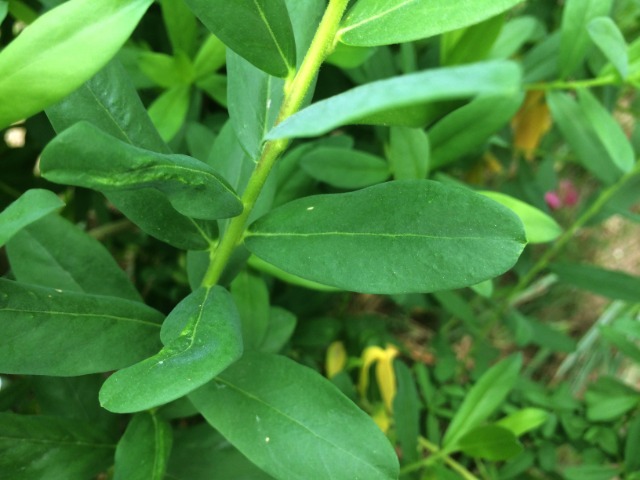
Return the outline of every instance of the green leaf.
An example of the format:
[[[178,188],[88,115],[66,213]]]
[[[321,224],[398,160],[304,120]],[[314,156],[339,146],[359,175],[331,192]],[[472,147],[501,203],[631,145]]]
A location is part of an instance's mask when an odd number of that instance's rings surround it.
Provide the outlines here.
[[[600,332],[603,338],[613,345],[622,353],[635,363],[640,364],[640,347],[638,347],[636,343],[628,338],[625,332],[620,331],[609,325],[602,325],[600,328]]]
[[[495,425],[487,425],[474,428],[459,439],[458,446],[463,453],[473,458],[479,458],[494,461],[500,461],[507,460],[519,454],[523,449],[515,434],[506,428]]]
[[[75,292],[118,297],[129,300],[143,302],[142,298],[124,272],[105,248],[96,240],[66,220],[56,215],[50,215],[27,227],[13,238],[7,246],[7,252],[14,276],[20,282]]]
[[[421,179],[426,178],[429,169],[430,157],[430,142],[424,130],[416,128],[400,127],[391,127],[390,132],[390,140],[387,154],[393,175],[394,179],[398,180]]]
[[[608,154],[608,158],[623,172],[628,172],[635,166],[635,154],[632,145],[621,127],[613,117],[611,113],[605,109],[590,91],[586,89],[578,89],[578,95],[579,103],[587,120],[595,132],[600,142],[604,147]]]
[[[437,0],[359,0],[348,12],[338,32],[339,40],[349,45],[364,46],[386,45],[406,42],[437,35],[474,24],[505,11],[517,4],[521,0],[451,0],[444,2]]]
[[[589,38],[589,34],[587,28],[591,20],[608,14],[612,5],[612,0],[567,0],[564,7],[561,30],[561,39],[558,63],[560,70],[560,75],[563,79],[569,76],[581,65],[585,58],[590,45]]]
[[[71,0],[43,14],[0,53],[0,97],[4,99],[0,106],[0,128],[6,127],[13,122],[32,115],[61,99],[75,90],[96,73],[113,57],[130,35],[153,0],[116,0],[96,3],[92,0]]]
[[[458,409],[449,426],[443,439],[443,450],[449,452],[459,449],[461,438],[488,418],[495,411],[500,407],[517,381],[522,363],[522,357],[519,353],[508,357],[487,370],[467,394],[462,404]]]
[[[269,324],[269,293],[265,281],[260,277],[252,274],[245,270],[238,275],[233,281],[230,288],[231,294],[237,306],[240,317],[242,328],[242,337],[246,350],[252,350],[257,348],[264,340]]]
[[[308,280],[295,275],[290,274],[279,268],[253,255],[249,257],[247,262],[251,267],[257,270],[268,274],[284,282],[312,290],[325,291],[338,291],[339,289]]]
[[[0,279],[0,327],[3,333],[0,339],[0,371],[6,373],[40,375],[73,376],[113,370],[127,366],[142,359],[156,351],[158,347],[157,333],[163,318],[159,312],[141,303],[100,295],[90,295],[38,287]]]
[[[198,39],[198,22],[183,0],[160,0],[160,4],[162,9],[162,16],[174,53],[182,52],[188,55],[193,54],[197,45]]]
[[[196,78],[201,78],[206,75],[215,72],[225,65],[226,61],[226,46],[214,35],[209,35],[202,43],[193,63],[195,71]]]
[[[546,98],[554,120],[562,134],[582,165],[599,179],[608,184],[614,183],[622,174],[608,152],[582,106],[578,104],[567,94],[559,92],[548,92]]]
[[[349,290],[370,293],[398,293],[435,291],[471,285],[500,274],[512,266],[525,245],[524,233],[521,223],[513,213],[496,203],[468,190],[425,180],[408,180],[385,183],[351,193],[313,196],[294,201],[274,210],[257,221],[250,228],[244,243],[252,253],[286,271],[303,278]]]
[[[398,389],[393,401],[393,412],[397,435],[399,444],[402,449],[402,458],[407,464],[418,461],[418,438],[420,434],[420,401],[414,379],[411,370],[403,363],[395,360],[394,365],[398,385]]]
[[[189,106],[190,98],[190,86],[186,85],[180,85],[171,88],[160,95],[149,107],[149,115],[154,125],[158,131],[162,139],[167,142],[174,138],[185,122]]]
[[[508,58],[515,54],[527,41],[542,35],[545,31],[541,21],[533,16],[525,16],[513,17],[504,25],[489,54],[489,58],[497,59],[502,58]]]
[[[240,357],[242,353],[242,340],[237,310],[229,293],[221,287],[216,286],[210,289],[202,287],[191,294],[178,304],[163,323],[160,337],[165,347],[155,355],[118,372],[108,377],[100,392],[100,402],[104,409],[119,413],[133,412],[155,407],[179,398],[206,383]]]
[[[8,12],[8,1],[6,0],[0,0],[0,23],[5,19]]]
[[[496,425],[510,430],[514,435],[518,437],[543,425],[549,419],[549,413],[544,410],[536,408],[523,408],[525,409],[518,410],[496,422]]]
[[[206,219],[228,218],[240,214],[243,205],[230,188],[220,180],[215,171],[202,162],[184,155],[164,155],[132,146],[104,133],[89,123],[81,122],[66,130],[49,143],[42,153],[41,162],[42,176],[53,182],[85,187],[108,192],[153,188],[165,194],[175,209],[187,216]]]
[[[624,458],[625,470],[628,472],[640,471],[640,415],[636,415],[628,424],[626,440],[624,450]]]
[[[630,411],[637,408],[640,404],[640,394],[634,394],[630,395],[617,395],[605,398],[599,397],[597,402],[587,398],[587,409],[586,416],[589,421],[594,422],[607,422],[614,421],[621,417]]]
[[[94,478],[108,467],[112,460],[114,447],[113,443],[95,424],[68,419],[31,415],[21,415],[0,411],[0,471],[5,478],[16,480],[50,479],[54,480]]]
[[[314,149],[300,159],[300,167],[312,177],[335,187],[345,189],[356,189],[361,188],[385,181],[389,176],[389,166],[385,160],[375,155],[346,148],[332,147],[327,146]]]
[[[147,51],[141,51],[137,57],[139,70],[157,85],[166,88],[170,88],[188,85],[192,83],[195,76],[195,68],[185,54],[181,52],[173,56],[162,53]]]
[[[293,334],[297,323],[297,319],[295,315],[287,310],[279,307],[271,307],[269,311],[269,322],[267,330],[259,349],[261,352],[278,354],[289,340]]]
[[[6,244],[12,237],[30,224],[42,218],[65,205],[59,197],[49,190],[37,189],[31,189],[23,193],[18,199],[13,202],[0,213],[0,247]]]
[[[118,443],[115,454],[114,480],[161,480],[165,479],[165,473],[172,444],[172,430],[170,424],[153,413],[146,412],[137,414],[130,421],[123,436]]]
[[[582,465],[567,468],[562,472],[564,480],[610,480],[617,477],[619,472],[619,468],[612,466],[590,465]]]
[[[640,301],[640,278],[620,271],[608,270],[592,265],[564,263],[553,263],[550,267],[552,271],[558,275],[561,281],[606,297],[623,300],[632,303],[636,303]]]
[[[483,191],[478,192],[512,210],[520,219],[524,225],[527,239],[529,243],[546,243],[554,240],[562,234],[562,229],[554,219],[540,210],[520,200],[498,192]]]
[[[518,92],[520,81],[520,70],[516,64],[508,61],[494,61],[464,66],[430,70],[374,82],[357,87],[340,94],[318,102],[289,117],[274,128],[266,135],[266,139],[290,138],[321,135],[343,125],[357,123],[364,117],[381,114],[391,110],[430,102],[471,97],[482,94],[491,95],[510,95]]]
[[[442,36],[441,47],[441,64],[448,66],[470,63],[481,61],[486,59],[504,24],[505,19],[503,14],[499,14],[480,22],[462,29],[453,31],[446,33]]]
[[[431,145],[431,168],[440,168],[461,159],[464,155],[477,152],[491,137],[509,122],[521,106],[524,96],[521,92],[507,96],[482,96],[455,110],[446,116],[432,127],[428,132]]]
[[[296,67],[296,48],[294,35],[285,0],[235,0],[231,2],[227,0],[185,0],[185,2],[208,29],[227,45],[232,50],[260,69],[277,77],[286,77]]]
[[[607,17],[597,17],[590,21],[587,27],[589,35],[593,41],[615,68],[623,79],[627,77],[629,71],[627,45],[624,37],[619,28],[611,18]]]
[[[397,457],[387,439],[370,418],[346,397],[330,382],[312,370],[284,357],[249,352],[214,381],[190,394],[190,398],[208,422],[254,463],[277,479],[339,478],[349,479],[360,478],[387,480],[398,477]],[[344,427],[347,418],[349,428]]]

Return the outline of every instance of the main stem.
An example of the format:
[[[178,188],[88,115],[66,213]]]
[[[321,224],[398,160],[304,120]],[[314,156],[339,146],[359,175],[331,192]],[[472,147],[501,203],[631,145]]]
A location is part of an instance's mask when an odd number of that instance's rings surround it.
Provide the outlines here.
[[[243,212],[238,216],[233,218],[217,247],[212,253],[211,261],[202,282],[202,286],[209,287],[217,284],[231,256],[243,237],[248,219],[255,205],[270,172],[276,161],[289,145],[289,140],[285,139],[266,141],[255,169],[242,196]],[[327,8],[305,57],[298,71],[292,81],[286,85],[284,100],[275,124],[281,122],[299,110],[322,63],[333,48],[337,30],[349,0],[330,0]]]

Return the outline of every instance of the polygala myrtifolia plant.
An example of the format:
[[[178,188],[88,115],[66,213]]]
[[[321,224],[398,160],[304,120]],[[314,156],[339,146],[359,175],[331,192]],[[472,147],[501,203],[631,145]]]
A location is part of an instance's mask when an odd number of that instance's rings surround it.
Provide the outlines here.
[[[572,353],[555,374],[562,379],[586,350],[553,324],[537,319],[536,299],[556,284],[574,285],[614,300],[595,334],[607,360],[614,347],[631,361],[640,361],[638,315],[640,279],[594,266],[554,261],[581,227],[596,224],[615,212],[639,220],[629,208],[639,199],[638,132],[632,120],[625,132],[611,112],[633,109],[640,78],[640,39],[627,46],[625,36],[636,34],[640,8],[636,0],[566,1],[561,9],[556,2],[505,0],[33,0],[0,0],[0,128],[6,129],[0,189],[0,245],[4,247],[0,297],[0,478],[18,479],[393,479],[626,478],[640,478],[639,391],[612,376],[604,376],[581,397],[573,395],[587,383],[546,385],[536,370],[551,354]],[[416,343],[398,341],[398,329],[422,318],[429,333]],[[576,181],[588,175],[588,189],[578,195]],[[551,217],[549,206],[557,210],[564,229]],[[552,241],[550,248],[523,248]]]

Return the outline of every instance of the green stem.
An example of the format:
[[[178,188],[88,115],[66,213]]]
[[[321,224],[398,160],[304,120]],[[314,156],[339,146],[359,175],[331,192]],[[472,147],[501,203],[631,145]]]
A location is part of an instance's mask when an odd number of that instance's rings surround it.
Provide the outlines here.
[[[202,282],[203,287],[211,287],[218,282],[231,256],[243,237],[248,219],[271,170],[276,161],[289,145],[289,139],[266,141],[254,171],[242,196],[243,212],[238,216],[233,218],[217,247],[212,253],[211,261]],[[307,53],[297,73],[292,81],[286,83],[284,100],[277,119],[276,124],[281,122],[299,110],[322,63],[333,48],[337,30],[349,0],[331,0],[320,23]]]
[[[408,465],[402,469],[401,473],[404,474],[418,470],[431,464],[436,460],[441,458],[451,469],[455,471],[465,480],[480,480],[462,465],[447,455],[443,454],[439,447],[422,437],[418,437],[418,441],[420,445],[434,455],[424,460]]]

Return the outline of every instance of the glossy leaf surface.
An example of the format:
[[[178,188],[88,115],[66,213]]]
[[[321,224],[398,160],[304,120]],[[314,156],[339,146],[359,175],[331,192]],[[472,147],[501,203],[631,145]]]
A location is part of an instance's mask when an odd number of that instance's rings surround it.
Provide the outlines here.
[[[6,244],[14,235],[27,226],[59,208],[64,207],[64,202],[56,195],[51,191],[40,189],[33,189],[27,191],[0,213],[0,247]]]
[[[206,383],[232,363],[242,354],[242,340],[238,315],[231,296],[222,288],[217,286],[210,289],[200,288],[180,302],[170,314],[162,325],[161,338],[165,347],[155,355],[110,376],[104,384],[100,392],[100,401],[103,407],[113,412],[124,413],[148,409],[179,398]]]
[[[471,285],[500,274],[512,266],[525,244],[523,225],[512,212],[492,201],[470,191],[425,180],[390,182],[350,193],[307,197],[282,206],[263,217],[251,226],[244,243],[252,253],[286,271],[307,279],[349,290],[370,293],[428,292]]]
[[[0,95],[3,99],[0,109],[0,128],[7,126],[13,122],[32,115],[68,95],[102,68],[126,41],[153,0],[114,0],[96,3],[91,0],[71,0],[42,15],[0,53]]]
[[[306,479],[319,476],[327,478],[344,479],[362,478],[386,480],[398,477],[397,457],[388,441],[372,420],[345,396],[330,382],[315,372],[284,357],[249,352],[212,382],[190,394],[190,398],[209,423],[226,437],[230,442],[259,467],[277,479]],[[234,405],[233,411],[228,409],[227,405]]]
[[[494,61],[458,67],[435,69],[365,84],[324,100],[317,102],[289,117],[270,131],[265,138],[270,139],[316,136],[326,133],[339,126],[356,123],[365,117],[391,110],[435,101],[459,99],[484,94],[492,95],[513,94],[519,89],[520,71],[515,63],[504,61]]]
[[[157,336],[163,316],[155,310],[140,303],[101,295],[90,295],[38,287],[0,278],[0,326],[4,334],[0,340],[0,370],[6,373],[65,376],[72,376],[112,370],[124,367],[142,359],[157,350],[159,343]]]

